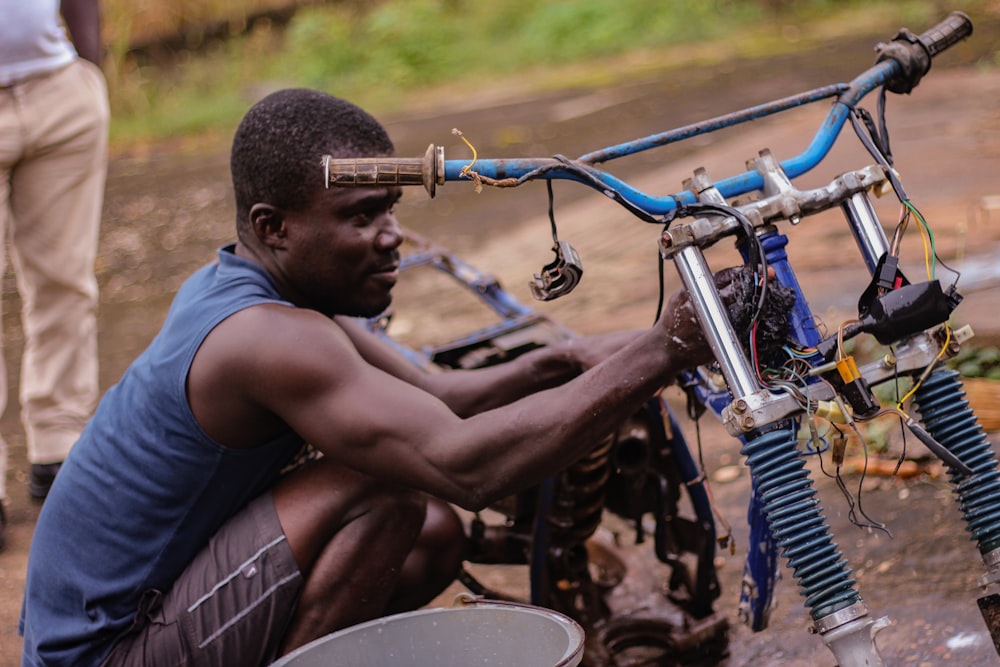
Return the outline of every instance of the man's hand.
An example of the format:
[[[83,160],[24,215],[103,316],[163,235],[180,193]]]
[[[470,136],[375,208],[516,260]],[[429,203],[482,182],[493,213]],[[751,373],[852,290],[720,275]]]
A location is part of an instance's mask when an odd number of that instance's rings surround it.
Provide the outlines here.
[[[686,357],[689,362],[686,366],[690,368],[711,362],[715,358],[705,337],[686,290],[680,289],[672,295],[656,326],[661,328],[666,338],[666,343],[676,354]],[[740,283],[740,277],[747,269],[743,267],[730,267],[719,271],[713,275],[724,304],[728,308],[732,308],[740,293],[736,288]]]
[[[689,360],[688,368],[712,362],[714,358],[698,321],[686,290],[682,289],[673,294],[657,324],[666,335],[667,343],[676,354]],[[635,339],[639,332],[630,330],[595,335],[572,339],[560,344],[581,373],[595,366]],[[747,298],[748,268],[737,266],[720,270],[713,276],[725,306],[731,310],[746,309],[741,301]],[[773,270],[769,268],[769,276],[773,278]]]

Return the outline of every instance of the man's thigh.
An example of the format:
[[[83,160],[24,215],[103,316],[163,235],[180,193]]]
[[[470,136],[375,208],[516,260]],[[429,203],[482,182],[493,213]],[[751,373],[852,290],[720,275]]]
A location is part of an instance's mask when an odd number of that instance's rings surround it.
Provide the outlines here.
[[[229,665],[253,666],[267,664],[275,658],[293,611],[303,581],[279,523],[271,495],[267,493],[257,499],[223,526],[209,544],[190,564],[169,592],[161,597],[152,591],[144,597],[136,628],[115,646],[103,667],[147,667]]]

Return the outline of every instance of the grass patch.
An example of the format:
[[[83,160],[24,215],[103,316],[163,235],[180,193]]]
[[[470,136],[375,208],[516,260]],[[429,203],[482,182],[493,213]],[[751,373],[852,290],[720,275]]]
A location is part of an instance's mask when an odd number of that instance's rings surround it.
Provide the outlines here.
[[[289,86],[305,86],[324,90],[353,101],[378,115],[458,100],[488,89],[550,90],[569,86],[592,86],[658,74],[670,69],[794,51],[816,41],[863,33],[887,38],[903,24],[921,30],[947,13],[933,0],[882,1],[674,0],[667,5],[660,0],[526,0],[504,3],[484,3],[471,0],[390,0],[304,4],[286,27],[261,19],[235,37],[175,52],[169,62],[143,62],[125,54],[120,40],[113,46],[108,71],[113,113],[111,132],[113,151],[167,141],[181,141],[193,135],[227,137],[248,106],[268,91]],[[129,16],[120,6],[141,0],[109,0],[111,18]],[[969,14],[987,0],[971,0]],[[196,20],[206,21],[204,5]],[[183,13],[186,0],[179,3],[178,14]]]

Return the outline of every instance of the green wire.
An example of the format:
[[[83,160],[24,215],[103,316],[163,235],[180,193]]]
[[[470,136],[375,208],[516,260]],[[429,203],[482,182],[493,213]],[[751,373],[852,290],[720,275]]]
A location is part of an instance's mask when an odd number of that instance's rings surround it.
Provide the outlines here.
[[[908,200],[902,202],[915,216],[927,234],[928,241],[930,248],[928,255],[929,269],[930,279],[934,279],[936,275],[937,256],[934,235],[929,225],[916,207]]]

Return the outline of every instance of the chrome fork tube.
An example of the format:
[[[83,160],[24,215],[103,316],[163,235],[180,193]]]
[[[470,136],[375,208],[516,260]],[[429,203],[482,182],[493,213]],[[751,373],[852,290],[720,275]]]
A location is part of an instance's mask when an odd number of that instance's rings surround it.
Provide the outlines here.
[[[735,397],[746,396],[757,391],[759,386],[746,356],[735,334],[711,272],[700,249],[694,246],[688,246],[678,251],[673,258],[675,266],[685,287],[704,333],[731,391]]]
[[[869,198],[867,192],[858,192],[842,203],[841,207],[870,273],[874,273],[879,259],[889,251],[889,244],[887,238]]]

